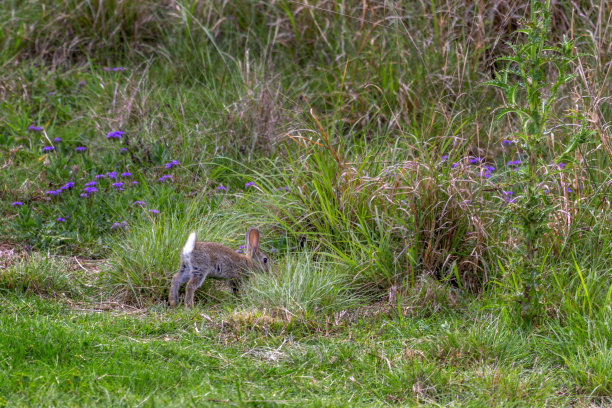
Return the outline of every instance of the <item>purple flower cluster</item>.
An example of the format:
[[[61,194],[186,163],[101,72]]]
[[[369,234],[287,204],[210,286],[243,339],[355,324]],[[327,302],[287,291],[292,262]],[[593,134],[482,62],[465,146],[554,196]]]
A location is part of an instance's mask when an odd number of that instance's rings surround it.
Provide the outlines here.
[[[485,165],[483,174],[485,178],[490,178],[492,174],[492,173],[495,169],[495,167],[491,166],[489,166]]]
[[[137,200],[138,201],[134,201],[132,205],[135,206],[137,205],[142,207],[146,207],[148,205],[145,202]]]
[[[79,146],[75,148],[75,151],[78,152],[82,152],[86,151],[86,147],[82,146]]]
[[[127,220],[126,222],[125,220],[120,223],[118,222],[113,223],[110,228],[111,230],[115,230],[119,228],[126,228],[127,226]]]
[[[81,195],[82,198],[85,193],[85,196],[86,198],[87,196],[98,192],[98,188],[92,186],[88,186],[83,189],[84,192],[86,192],[82,194]],[[95,183],[94,181],[93,183]]]
[[[509,140],[503,140],[502,143],[504,146],[509,146],[513,144],[513,141]]]
[[[122,182],[116,182],[111,185],[117,190],[115,191],[124,191],[123,187],[124,185],[124,183]]]
[[[96,185],[96,182],[95,181],[91,181],[86,183],[83,185],[86,187],[91,187]]]
[[[245,245],[240,245],[238,249],[235,251],[238,253],[242,253],[245,248]]]
[[[169,169],[175,166],[178,166],[178,161],[176,160],[172,160],[171,162],[165,163],[164,167]]]
[[[105,174],[107,175],[106,176],[110,178],[111,179],[116,179],[117,177],[117,173],[115,172],[109,172]]]
[[[252,186],[256,186],[256,183],[253,181],[245,183],[245,188],[251,187]]]
[[[29,126],[28,129],[30,131],[36,132],[40,132],[44,129],[42,127],[38,126]]]
[[[481,158],[477,157],[469,157],[468,160],[469,163],[472,164],[477,164],[481,162]]]
[[[150,209],[149,212],[150,214],[155,215],[159,214],[159,211],[154,209]]]
[[[17,202],[13,202],[12,205],[14,207],[22,207],[23,205],[23,203],[21,202],[15,201]]]
[[[64,222],[67,220],[63,219],[65,218],[60,217],[56,218],[56,221],[59,222]]]
[[[217,191],[227,191],[227,188],[221,184],[221,186],[220,184],[217,188]]]
[[[104,71],[111,72],[119,72],[124,71],[124,68],[122,67],[106,67],[105,66]]]
[[[121,131],[111,131],[113,132],[109,132],[106,136],[107,139],[121,139],[122,137],[125,133]]]
[[[164,175],[159,178],[156,180],[163,183],[164,181],[168,179],[172,180],[173,179],[171,175]]]
[[[128,149],[126,148],[121,148],[120,151],[120,153],[127,153],[128,151]]]
[[[132,173],[128,172],[123,172],[125,173],[121,173],[121,177],[126,178],[132,177]]]
[[[54,142],[59,143],[62,141],[61,138],[57,137],[56,136],[53,140]]]
[[[284,190],[285,192],[289,192],[289,187],[285,186],[286,187],[281,187],[277,188],[278,191],[282,191]]]
[[[103,174],[99,174],[95,176],[95,179],[99,179],[107,177]]]
[[[42,148],[42,152],[48,152],[53,151],[56,149],[52,146],[45,146]]]
[[[443,155],[442,157],[441,155],[440,161],[442,162],[446,161],[449,157],[449,155]]]
[[[507,203],[512,203],[516,202],[516,199],[512,198],[513,192],[511,191],[502,191],[502,193],[504,197],[504,201]]]
[[[507,164],[508,167],[516,168],[520,166],[522,162],[520,161],[522,160],[515,160],[513,161],[508,161]]]

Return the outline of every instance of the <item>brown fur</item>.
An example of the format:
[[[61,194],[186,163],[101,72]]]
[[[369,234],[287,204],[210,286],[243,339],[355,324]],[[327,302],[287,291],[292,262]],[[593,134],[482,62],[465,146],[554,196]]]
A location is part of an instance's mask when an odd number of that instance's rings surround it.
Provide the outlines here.
[[[183,283],[187,282],[185,297],[185,307],[193,306],[194,291],[199,288],[207,277],[219,279],[228,279],[235,294],[243,277],[250,271],[256,269],[269,270],[269,258],[259,251],[259,232],[255,229],[248,229],[245,239],[246,255],[241,255],[232,249],[218,243],[210,242],[195,242],[193,249],[188,255],[181,253],[181,266],[178,272],[173,276],[169,296],[169,306],[177,306],[179,289]]]

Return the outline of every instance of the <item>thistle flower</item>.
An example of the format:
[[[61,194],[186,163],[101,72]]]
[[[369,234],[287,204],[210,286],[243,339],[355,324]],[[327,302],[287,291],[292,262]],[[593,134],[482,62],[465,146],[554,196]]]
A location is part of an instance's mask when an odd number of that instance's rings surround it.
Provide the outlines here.
[[[36,132],[40,132],[44,129],[42,127],[36,126],[29,126],[28,129],[30,131]]]
[[[218,191],[227,191],[227,188],[221,184],[221,186],[220,184],[217,188]]]
[[[86,147],[82,146],[79,146],[75,148],[75,151],[78,152],[82,152],[86,151]]]
[[[48,152],[53,151],[56,149],[52,146],[45,146],[42,148],[42,152]]]
[[[12,205],[14,207],[22,207],[23,205],[23,203],[21,202],[15,201],[17,202],[13,202]]]
[[[165,163],[164,167],[169,169],[175,166],[178,166],[178,161],[176,160],[172,160],[171,162]]]

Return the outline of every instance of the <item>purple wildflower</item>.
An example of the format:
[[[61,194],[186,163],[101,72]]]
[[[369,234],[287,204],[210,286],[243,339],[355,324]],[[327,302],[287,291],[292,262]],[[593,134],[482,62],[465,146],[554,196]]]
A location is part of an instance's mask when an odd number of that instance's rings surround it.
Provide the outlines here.
[[[503,140],[502,143],[503,145],[508,146],[512,145],[513,143],[513,141],[509,140]]]
[[[286,192],[290,191],[289,190],[289,189],[286,185],[285,187],[281,187],[277,188],[278,191],[282,191],[284,190]]]
[[[42,127],[36,126],[29,126],[28,129],[30,131],[36,132],[40,132],[44,129]]]
[[[65,218],[59,217],[55,220],[58,222],[64,222],[67,220],[63,219]]]
[[[249,188],[248,187],[256,185],[254,181],[249,182],[245,183],[245,188]]]
[[[132,185],[135,185],[133,186],[138,185],[138,182],[136,181],[132,181]]]
[[[62,141],[61,138],[57,137],[56,137],[52,140],[57,143],[58,143]]]
[[[132,173],[128,172],[123,172],[125,173],[121,173],[121,177],[126,177],[124,178],[132,177]]]
[[[175,166],[178,166],[178,161],[176,160],[172,160],[171,162],[165,163],[165,168],[167,168],[169,169]]]
[[[14,207],[22,207],[23,205],[23,203],[21,202],[16,201],[18,202],[13,202],[12,205]]]
[[[217,188],[218,191],[227,191],[227,188],[221,184],[221,186],[220,184]]]
[[[42,152],[48,152],[53,151],[56,149],[52,146],[45,146],[42,148]]]
[[[123,228],[127,227],[127,220],[126,222],[125,220],[120,223],[118,222],[113,223],[111,227],[109,228],[112,230],[114,230],[118,228]]]
[[[148,205],[145,202],[137,200],[138,201],[134,201],[132,205],[138,205],[142,207]]]
[[[51,190],[44,193],[47,195],[53,196],[57,196],[60,192],[59,190]]]
[[[87,187],[95,186],[96,184],[96,182],[95,181],[92,181],[85,183],[84,186]]]
[[[492,174],[492,173],[495,169],[495,167],[491,166],[484,166],[484,177],[486,178],[490,178]]]
[[[82,146],[79,146],[75,148],[75,151],[78,152],[82,152],[86,151],[86,147]]]
[[[117,189],[123,188],[124,184],[123,182],[116,182],[111,185]]]
[[[121,148],[120,151],[120,153],[127,153],[128,151],[128,149],[126,148]]]
[[[163,182],[168,179],[172,180],[172,176],[170,175],[164,175],[156,180],[160,181],[158,182]]]
[[[111,131],[113,132],[109,132],[106,136],[107,139],[121,139],[122,137],[125,133],[121,131]]]
[[[106,177],[107,176],[112,179],[116,179],[117,177],[117,173],[115,172],[108,172],[110,173],[106,173]]]
[[[572,193],[574,191],[569,187],[567,187],[567,191],[568,193]]]
[[[470,157],[468,160],[469,163],[472,164],[478,164],[481,160],[481,158],[477,157]]]
[[[86,81],[81,81],[79,82],[78,82],[77,86],[80,87],[85,85],[86,83]]]
[[[89,197],[88,196],[88,194],[86,193],[82,193],[81,192],[80,197],[85,198]]]
[[[449,157],[449,155],[443,155],[442,157],[441,155],[440,161],[442,162],[446,161]]]
[[[559,162],[557,166],[559,170],[561,170],[565,168],[566,167],[566,163],[562,162]]]
[[[76,183],[72,182],[69,182],[67,183],[59,189],[61,190],[64,191],[62,190],[67,190],[71,189],[74,185]]]
[[[54,91],[50,91],[49,93],[48,91],[48,96],[54,96],[55,94],[55,92]]]
[[[507,166],[512,167],[517,167],[521,165],[521,160],[513,160],[515,161],[511,161],[507,162]]]
[[[86,193],[91,194],[99,192],[97,191],[99,190],[95,187],[86,187],[83,189]]]
[[[456,168],[458,165],[458,163],[453,163],[451,166],[451,168]]]
[[[245,245],[240,245],[236,252],[238,253],[242,253],[245,248]]]
[[[95,179],[99,179],[107,177],[103,174],[98,174],[100,175],[96,175],[95,178]]]
[[[149,212],[150,213],[153,215],[155,215],[159,214],[159,211],[154,209],[150,209]]]

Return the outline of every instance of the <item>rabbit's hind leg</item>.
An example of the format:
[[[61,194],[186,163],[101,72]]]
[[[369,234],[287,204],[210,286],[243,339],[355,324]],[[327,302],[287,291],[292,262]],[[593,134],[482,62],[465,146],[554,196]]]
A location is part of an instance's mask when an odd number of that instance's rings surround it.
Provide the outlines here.
[[[171,307],[176,306],[178,302],[179,290],[182,284],[189,280],[190,276],[190,269],[186,263],[182,261],[179,271],[173,276],[169,295],[169,303]]]
[[[201,286],[205,279],[208,273],[200,270],[194,269],[191,275],[186,287],[185,298],[185,307],[193,307],[194,299],[194,294],[197,289]]]

